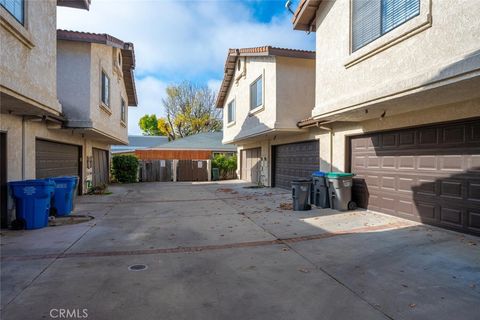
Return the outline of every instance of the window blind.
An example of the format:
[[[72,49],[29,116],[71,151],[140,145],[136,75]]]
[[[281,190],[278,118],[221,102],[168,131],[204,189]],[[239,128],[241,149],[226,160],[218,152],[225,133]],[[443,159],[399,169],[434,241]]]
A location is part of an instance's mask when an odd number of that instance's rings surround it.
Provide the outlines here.
[[[419,14],[420,8],[420,0],[382,0],[382,32],[385,33],[391,30],[415,16]]]
[[[352,8],[352,44],[353,52],[381,36],[381,0],[354,0]]]
[[[420,0],[352,0],[352,50],[355,51],[397,27],[412,18],[418,15],[420,11]]]
[[[19,22],[23,24],[24,22],[24,0],[0,0],[0,5],[2,6],[16,18]]]

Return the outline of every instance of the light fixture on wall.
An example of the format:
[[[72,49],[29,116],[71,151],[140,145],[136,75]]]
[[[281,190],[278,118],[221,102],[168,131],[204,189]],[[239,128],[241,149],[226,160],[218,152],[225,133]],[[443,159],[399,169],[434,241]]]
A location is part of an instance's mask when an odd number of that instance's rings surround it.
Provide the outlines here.
[[[386,115],[386,111],[384,109],[384,111],[381,115],[379,119],[379,120],[383,120],[384,119]]]

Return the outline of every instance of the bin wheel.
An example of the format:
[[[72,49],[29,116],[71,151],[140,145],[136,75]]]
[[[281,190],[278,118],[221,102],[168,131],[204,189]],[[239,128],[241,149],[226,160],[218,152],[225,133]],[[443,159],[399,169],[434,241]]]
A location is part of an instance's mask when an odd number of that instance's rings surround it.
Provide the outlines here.
[[[26,225],[26,221],[22,218],[18,218],[20,219],[16,219],[11,222],[11,226],[13,230],[24,230]]]
[[[353,210],[357,209],[357,205],[354,201],[350,201],[348,204],[348,208],[349,210]]]

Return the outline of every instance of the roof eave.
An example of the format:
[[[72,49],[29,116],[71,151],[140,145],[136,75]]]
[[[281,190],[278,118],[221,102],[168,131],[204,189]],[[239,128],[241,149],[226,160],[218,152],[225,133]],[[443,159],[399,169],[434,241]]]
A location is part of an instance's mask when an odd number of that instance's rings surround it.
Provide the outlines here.
[[[315,32],[316,30],[315,20],[318,8],[323,0],[303,0],[298,6],[292,18],[293,30],[300,30],[304,31]]]
[[[90,7],[91,0],[57,0],[57,6],[60,6],[74,8],[80,9],[89,10],[89,5]]]

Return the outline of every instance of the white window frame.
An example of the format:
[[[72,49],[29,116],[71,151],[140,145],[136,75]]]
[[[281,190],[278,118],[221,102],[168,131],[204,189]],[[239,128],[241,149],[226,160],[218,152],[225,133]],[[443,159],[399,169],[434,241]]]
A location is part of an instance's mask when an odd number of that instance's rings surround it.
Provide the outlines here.
[[[234,97],[227,105],[227,125],[233,125],[236,121],[236,100]],[[230,106],[232,105],[232,110],[230,110]],[[232,120],[229,119],[231,118]]]
[[[249,113],[251,114],[255,113],[264,109],[265,93],[265,83],[264,78],[265,80],[264,74],[260,75],[255,80],[250,83],[249,88]],[[260,79],[261,81],[261,88],[262,96],[260,105],[258,105],[252,108],[252,86],[258,82]]]
[[[348,42],[346,44],[345,49],[347,58],[344,64],[345,68],[349,68],[369,58],[378,54],[391,47],[424,31],[432,26],[432,0],[420,0],[420,14],[407,21],[357,50],[353,53],[352,36],[353,0],[350,0],[350,15],[349,19],[350,23]]]
[[[101,76],[100,87],[101,85],[100,96],[101,104],[106,107],[110,108],[110,103],[111,103],[110,99],[111,95],[110,93],[111,89],[110,83],[111,84],[110,78],[103,68],[101,71]],[[104,87],[104,75],[107,80],[108,80],[107,89],[107,97],[104,97],[105,93],[104,92],[105,85]],[[105,100],[103,99],[106,98]]]

